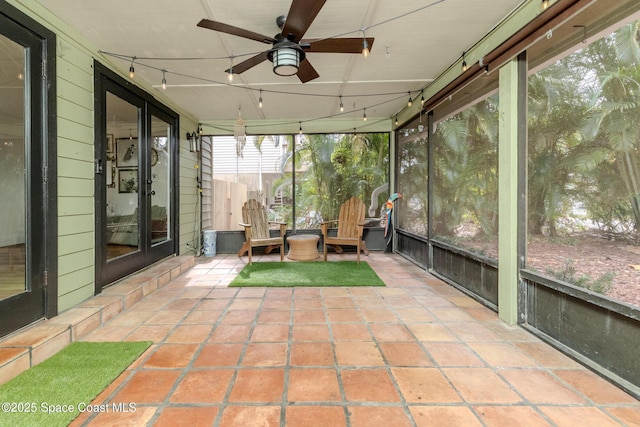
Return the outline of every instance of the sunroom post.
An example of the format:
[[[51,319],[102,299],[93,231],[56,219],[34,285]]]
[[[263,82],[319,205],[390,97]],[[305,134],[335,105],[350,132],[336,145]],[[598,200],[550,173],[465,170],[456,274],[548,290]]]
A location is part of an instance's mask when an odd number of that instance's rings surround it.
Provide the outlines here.
[[[511,325],[516,324],[517,320],[518,296],[518,189],[518,120],[518,60],[514,59],[503,66],[499,72],[499,144],[498,163],[499,201],[498,205],[499,213],[499,219],[498,228],[499,232],[498,245],[499,249],[498,264],[498,314],[502,320]]]

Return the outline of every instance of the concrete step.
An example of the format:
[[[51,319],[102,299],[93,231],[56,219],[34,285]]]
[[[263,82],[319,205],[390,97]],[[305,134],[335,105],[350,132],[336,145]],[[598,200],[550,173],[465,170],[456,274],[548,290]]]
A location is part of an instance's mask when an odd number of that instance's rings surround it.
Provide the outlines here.
[[[179,256],[165,259],[104,289],[102,293],[91,298],[81,304],[66,311],[53,318],[40,321],[20,330],[0,340],[0,384],[5,383],[27,369],[47,359],[71,343],[80,339],[96,329],[115,316],[135,304],[146,296],[163,287],[186,272],[194,266],[196,259],[192,256]]]

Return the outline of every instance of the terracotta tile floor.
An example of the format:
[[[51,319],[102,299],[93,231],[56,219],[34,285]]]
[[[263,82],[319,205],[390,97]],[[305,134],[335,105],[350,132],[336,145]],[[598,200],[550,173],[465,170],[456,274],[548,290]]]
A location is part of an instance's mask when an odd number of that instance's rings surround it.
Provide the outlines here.
[[[521,329],[504,324],[496,314],[397,255],[374,253],[365,258],[388,286],[381,288],[227,288],[227,284],[247,262],[232,254],[198,259],[193,269],[146,298],[89,335],[85,340],[151,340],[155,344],[94,402],[134,404],[136,411],[84,414],[72,425],[239,426],[384,426],[597,426],[640,425],[640,402]]]

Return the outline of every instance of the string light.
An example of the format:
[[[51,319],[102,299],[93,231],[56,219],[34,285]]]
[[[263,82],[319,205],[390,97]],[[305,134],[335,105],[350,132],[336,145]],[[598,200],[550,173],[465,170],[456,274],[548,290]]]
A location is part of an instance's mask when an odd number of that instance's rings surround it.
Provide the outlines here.
[[[263,105],[262,93],[262,89],[260,89],[260,95],[258,104],[260,109],[262,109]]]
[[[398,117],[396,114],[395,119],[395,124],[397,127],[399,123],[398,121]]]
[[[301,122],[300,120],[299,125],[299,134],[301,135],[303,134]]]
[[[366,58],[368,57],[370,52],[369,50],[368,43],[367,43],[365,30],[364,29],[362,30],[363,34],[363,44],[362,55]]]
[[[550,2],[548,1],[550,0],[543,0],[542,3],[542,10],[546,10],[548,7]]]
[[[421,92],[421,106],[424,107],[426,101],[424,97],[424,92]]]
[[[367,121],[366,108],[364,108],[363,117],[363,121]]]
[[[269,90],[266,92],[271,92],[277,94],[319,97],[330,97],[331,95],[316,93],[305,93],[286,91]],[[140,59],[136,56],[127,56],[109,52],[99,51],[106,55],[122,59],[127,59],[131,61],[130,72],[133,72],[134,62]],[[381,96],[398,95],[403,92],[390,92],[386,93],[382,93],[377,93],[355,94],[349,96],[356,97]],[[152,69],[160,71],[163,73],[163,80],[166,80],[166,74],[167,70],[152,66],[151,65],[141,64],[143,66]],[[372,107],[390,102],[396,102],[399,98],[397,97],[390,100],[384,101],[379,104],[370,105],[366,108]],[[344,111],[344,95],[339,95],[341,113]],[[409,107],[413,104],[411,95],[411,91],[407,91],[409,98],[407,104]],[[203,131],[202,124],[198,124],[198,132],[202,135]],[[246,90],[259,90],[257,89],[251,89],[247,87],[237,86],[238,88]],[[259,89],[260,93],[259,98],[262,98],[263,89]],[[363,120],[365,120],[366,112],[363,112]],[[302,130],[301,122],[299,122],[300,127],[299,128],[301,132]],[[226,71],[232,73],[232,69]],[[197,77],[189,76],[185,76],[187,77],[197,78]],[[220,83],[213,80],[208,80],[213,82]],[[356,109],[355,102],[354,104],[354,110]],[[204,79],[198,78],[199,80],[207,80]],[[145,60],[150,58],[141,58]],[[398,119],[396,115],[396,123]]]
[[[165,90],[166,90],[167,84],[165,75],[166,71],[167,70],[162,70],[163,75],[162,80],[162,89]]]
[[[466,53],[464,52],[463,51],[462,58],[462,72],[467,71],[468,67],[467,63],[466,62],[465,57]]]
[[[129,76],[132,80],[135,76],[134,61],[137,58],[134,56],[131,61],[131,64],[129,70]]]
[[[231,65],[228,71],[227,79],[230,84],[233,80],[233,57],[230,58],[231,62]]]

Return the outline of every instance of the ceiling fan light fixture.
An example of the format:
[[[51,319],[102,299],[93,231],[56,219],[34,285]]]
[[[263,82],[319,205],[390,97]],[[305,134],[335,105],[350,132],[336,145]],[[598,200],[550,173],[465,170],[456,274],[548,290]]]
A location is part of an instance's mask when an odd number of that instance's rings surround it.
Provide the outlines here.
[[[283,76],[290,76],[294,75],[298,72],[300,60],[300,52],[295,48],[286,46],[276,49],[274,49],[272,57],[273,66],[273,70],[275,74]]]

